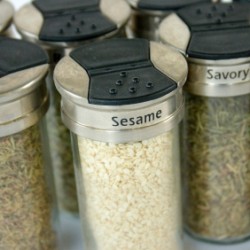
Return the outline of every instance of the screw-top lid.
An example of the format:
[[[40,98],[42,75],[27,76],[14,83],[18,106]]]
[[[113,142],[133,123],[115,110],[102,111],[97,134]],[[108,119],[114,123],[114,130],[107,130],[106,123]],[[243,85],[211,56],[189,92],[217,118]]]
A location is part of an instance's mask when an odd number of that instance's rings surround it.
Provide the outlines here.
[[[48,100],[45,84],[42,84],[48,70],[48,58],[46,53],[41,48],[34,44],[27,42],[4,37],[0,37],[0,104],[1,108],[0,121],[0,137],[18,132],[36,123],[47,110]]]
[[[152,11],[175,11],[183,7],[194,4],[198,3],[207,2],[212,2],[209,0],[153,0],[155,1],[149,0],[128,0],[128,1],[134,8],[143,10]]]
[[[224,3],[216,4],[208,4],[204,3],[195,5],[190,7],[183,8],[176,13],[174,13],[164,19],[159,27],[160,37],[163,42],[171,45],[177,48],[187,55],[189,62],[190,69],[189,78],[189,82],[207,82],[206,86],[197,83],[196,88],[192,83],[190,91],[198,94],[212,96],[219,96],[240,95],[250,91],[249,83],[250,79],[249,65],[250,59],[250,25],[249,21],[250,13],[250,4],[246,3],[244,4],[236,3],[228,4]],[[219,68],[212,68],[217,65]]]
[[[0,33],[4,32],[9,26],[11,22],[14,13],[14,9],[13,7],[9,2],[2,0],[0,0]]]
[[[165,46],[142,39],[112,39],[106,41],[95,43],[81,47],[71,52],[70,56],[65,57],[60,61],[56,67],[54,77],[56,86],[62,96],[62,117],[65,124],[71,130],[78,134],[97,140],[115,142],[120,142],[140,139],[173,127],[178,122],[182,116],[183,102],[180,88],[181,88],[185,81],[187,73],[187,66],[184,57],[178,52]],[[149,133],[141,132],[141,128],[146,129]],[[158,129],[151,125],[157,125]]]
[[[127,22],[130,14],[130,9],[127,3],[122,0],[40,0],[35,0],[33,3],[23,6],[16,14],[14,19],[16,27],[23,37],[34,42],[52,46],[59,46],[68,47],[77,42],[83,42],[87,40],[98,39],[101,37],[111,36],[117,33],[122,26]]]

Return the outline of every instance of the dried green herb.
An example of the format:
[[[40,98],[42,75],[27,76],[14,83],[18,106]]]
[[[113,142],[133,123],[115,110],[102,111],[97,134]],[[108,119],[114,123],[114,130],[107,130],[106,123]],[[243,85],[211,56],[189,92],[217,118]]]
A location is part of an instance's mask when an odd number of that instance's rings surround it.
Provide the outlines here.
[[[50,91],[50,96],[51,104],[46,116],[47,124],[48,128],[49,146],[49,152],[51,157],[51,161],[54,171],[56,191],[58,203],[60,209],[74,213],[78,213],[78,207],[76,187],[75,180],[73,160],[71,147],[70,134],[69,130],[66,128],[62,122],[60,112],[60,102],[61,98],[55,87],[53,81],[52,83],[50,79],[49,85]]]
[[[250,235],[250,95],[224,98],[211,98],[187,95],[187,109],[184,126],[184,172],[184,189],[185,196],[184,214],[186,227],[192,233],[200,237],[216,241],[230,241],[239,240]]]
[[[51,213],[52,203],[45,177],[45,173],[42,158],[42,148],[40,134],[38,124],[12,136],[8,136],[0,139],[0,249],[5,250],[51,250],[56,248],[54,233],[51,227]]]

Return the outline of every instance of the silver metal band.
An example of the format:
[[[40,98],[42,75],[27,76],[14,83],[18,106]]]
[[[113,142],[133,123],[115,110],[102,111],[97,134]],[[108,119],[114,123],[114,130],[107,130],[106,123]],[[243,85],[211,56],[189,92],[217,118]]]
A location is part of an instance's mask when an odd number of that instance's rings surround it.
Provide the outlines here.
[[[1,87],[0,92],[0,102],[1,106],[0,125],[0,137],[7,136],[21,131],[37,123],[46,112],[48,108],[48,102],[49,104],[47,89],[46,90],[45,78],[47,74],[49,65],[45,64],[47,65],[42,65],[10,74],[0,79],[0,83]]]
[[[180,122],[183,117],[184,111],[184,100],[182,95],[179,90],[173,96],[161,103],[150,106],[145,103],[145,107],[139,110],[121,110],[121,112],[116,111],[113,113],[109,111],[92,110],[74,105],[66,102],[63,98],[62,102],[62,119],[65,125],[74,133],[80,136],[94,140],[113,143],[125,143],[139,141],[151,138],[170,130],[176,126]],[[76,111],[79,119],[76,122],[73,118]],[[141,124],[128,125],[138,121]],[[122,123],[128,126],[121,126]],[[111,119],[116,116],[116,119]],[[119,121],[119,126],[117,125]]]
[[[186,86],[187,91],[194,94],[199,95],[211,97],[222,97],[237,96],[246,94],[250,93],[250,58],[240,60],[242,61],[233,63],[233,60],[230,60],[231,64],[226,64],[220,61],[214,62],[204,62],[207,64],[201,64],[194,61],[190,60],[189,65],[189,73],[188,80]]]

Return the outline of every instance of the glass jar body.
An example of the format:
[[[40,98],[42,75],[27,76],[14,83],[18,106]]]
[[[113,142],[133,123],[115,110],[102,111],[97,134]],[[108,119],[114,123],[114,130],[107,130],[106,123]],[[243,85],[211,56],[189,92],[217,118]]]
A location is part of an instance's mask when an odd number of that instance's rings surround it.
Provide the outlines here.
[[[14,249],[25,250],[29,249],[44,250],[52,250],[57,249],[56,244],[56,240],[52,224],[52,217],[53,205],[52,196],[48,179],[48,173],[45,169],[42,151],[41,123],[28,128],[25,130],[12,135],[0,138],[0,150],[1,154],[0,165],[0,230],[1,239],[0,241],[1,249]]]
[[[49,74],[47,78],[47,87],[49,91],[50,97],[50,106],[48,111],[45,117],[48,134],[48,140],[49,150],[47,150],[47,155],[50,159],[54,174],[55,181],[55,187],[59,211],[65,213],[74,215],[78,215],[78,207],[76,187],[75,181],[73,159],[71,147],[70,137],[70,133],[67,127],[63,123],[61,119],[61,97],[55,87],[53,80],[53,67],[51,67]]]
[[[250,236],[250,155],[249,151],[250,147],[250,95],[220,98],[196,96],[191,94],[187,94],[186,111],[184,122],[183,136],[182,140],[183,150],[183,169],[184,191],[184,217],[186,229],[193,235],[201,239],[211,241],[222,243],[229,243],[243,240]]]
[[[147,140],[131,143],[117,144],[94,141],[77,135],[72,135],[74,148],[75,168],[77,178],[78,196],[80,207],[80,216],[83,229],[83,235],[85,248],[89,250],[124,250],[135,249],[140,250],[144,249],[165,250],[182,250],[182,231],[180,197],[179,141],[178,127],[170,131],[153,138]]]

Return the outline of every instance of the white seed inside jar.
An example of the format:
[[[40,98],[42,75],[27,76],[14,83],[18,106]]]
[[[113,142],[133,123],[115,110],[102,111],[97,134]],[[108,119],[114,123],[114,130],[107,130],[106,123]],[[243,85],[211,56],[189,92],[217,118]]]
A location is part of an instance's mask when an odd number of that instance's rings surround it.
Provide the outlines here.
[[[91,250],[175,250],[181,249],[180,187],[179,172],[178,149],[177,144],[178,138],[176,129],[151,139],[129,144],[116,144],[93,141],[82,137],[78,137],[79,156],[80,163],[77,170],[77,175],[82,186],[78,187],[81,202],[82,223],[84,227],[86,249]],[[177,236],[176,232],[180,232]]]

